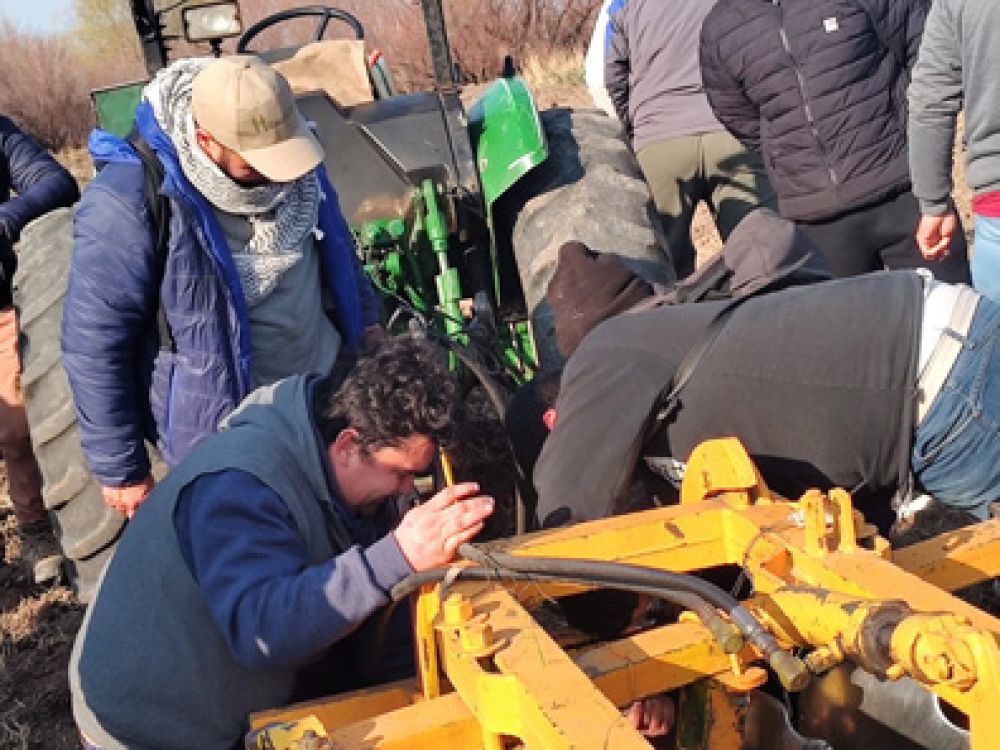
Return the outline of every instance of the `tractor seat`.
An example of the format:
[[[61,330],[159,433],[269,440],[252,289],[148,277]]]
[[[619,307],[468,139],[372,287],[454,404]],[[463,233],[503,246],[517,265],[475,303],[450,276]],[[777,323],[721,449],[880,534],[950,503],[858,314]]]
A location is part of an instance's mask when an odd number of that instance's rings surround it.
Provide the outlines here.
[[[276,50],[257,54],[268,62],[288,80],[295,94],[319,91],[325,92],[338,106],[347,107],[374,100],[367,67],[363,40],[323,40],[309,43],[294,51],[290,49]]]

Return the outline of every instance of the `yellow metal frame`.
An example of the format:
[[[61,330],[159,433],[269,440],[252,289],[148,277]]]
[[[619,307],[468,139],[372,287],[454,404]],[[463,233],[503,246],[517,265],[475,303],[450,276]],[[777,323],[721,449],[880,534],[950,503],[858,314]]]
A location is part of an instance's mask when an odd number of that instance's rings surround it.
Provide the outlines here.
[[[810,649],[806,663],[818,673],[848,658],[892,678],[910,676],[968,716],[973,750],[987,750],[1000,734],[1000,621],[951,595],[949,591],[1000,575],[1000,521],[990,521],[896,551],[867,524],[845,491],[810,492],[794,503],[772,494],[738,441],[727,438],[702,444],[691,456],[678,505],[494,543],[493,549],[524,556],[624,562],[684,573],[730,563],[743,566],[754,583],[754,596],[744,603],[784,645]],[[759,654],[748,648],[736,657],[727,656],[698,621],[688,619],[597,646],[564,649],[528,613],[546,599],[581,590],[566,584],[506,583],[501,578],[490,583],[457,581],[442,593],[440,586],[424,587],[414,609],[419,673],[415,681],[252,716],[255,730],[309,716],[321,721],[335,748],[502,748],[518,742],[529,748],[649,747],[623,720],[620,708],[639,698],[700,683],[711,718],[703,735],[684,747],[739,748],[745,694],[763,680]],[[872,656],[872,623],[880,626],[878,658]]]

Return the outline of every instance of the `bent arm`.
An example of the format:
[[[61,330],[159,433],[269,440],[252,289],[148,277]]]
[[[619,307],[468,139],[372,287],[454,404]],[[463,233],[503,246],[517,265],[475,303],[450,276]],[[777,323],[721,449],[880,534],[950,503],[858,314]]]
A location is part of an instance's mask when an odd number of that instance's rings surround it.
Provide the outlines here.
[[[604,84],[620,121],[626,133],[632,135],[632,124],[629,117],[629,88],[630,68],[628,39],[618,20],[614,16],[608,18],[604,41],[605,45]]]
[[[0,117],[0,143],[9,168],[11,184],[17,195],[0,205],[0,226],[10,241],[16,241],[25,225],[34,219],[56,208],[71,206],[79,197],[79,190],[73,177],[46,151],[29,136],[18,129],[8,118]]]
[[[62,323],[62,360],[73,394],[81,432],[81,444],[92,471],[104,486],[120,486],[138,483],[149,475],[150,468],[144,442],[144,426],[148,418],[148,405],[140,383],[139,370],[144,348],[150,346],[149,338],[158,298],[158,285],[154,272],[152,240],[141,195],[134,205],[94,182],[85,194],[74,219],[74,242]]]
[[[703,24],[699,50],[704,90],[714,114],[721,124],[750,151],[761,151],[760,114],[758,107],[747,96],[740,81],[726,63],[719,36],[715,32],[715,15],[710,13]]]
[[[277,494],[255,477],[237,470],[201,477],[182,491],[175,513],[175,524],[181,549],[217,625],[235,658],[246,668],[300,665],[351,633],[389,600],[388,590],[411,572],[392,533],[366,548],[355,546],[320,564],[311,566],[291,513]]]
[[[908,93],[909,107],[908,135],[910,168],[914,195],[918,198],[922,214],[940,216],[949,211],[952,179],[953,150],[957,117],[963,103],[962,65],[958,39],[952,20],[943,3],[934,3],[929,13]]]
[[[563,378],[556,409],[558,415],[555,427],[545,443],[535,469],[534,478],[538,496],[538,519],[543,527],[602,518],[612,514],[630,482],[642,446],[643,430],[656,397],[664,384],[657,367],[643,361],[639,352],[625,362],[619,349],[613,353],[600,348],[579,349],[570,361]]]

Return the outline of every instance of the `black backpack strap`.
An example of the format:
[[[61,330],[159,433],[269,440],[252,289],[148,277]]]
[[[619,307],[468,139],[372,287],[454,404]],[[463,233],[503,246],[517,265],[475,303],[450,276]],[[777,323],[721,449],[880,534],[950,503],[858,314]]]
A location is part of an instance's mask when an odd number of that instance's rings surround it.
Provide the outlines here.
[[[143,189],[147,210],[151,219],[151,232],[153,237],[156,278],[162,280],[164,274],[169,245],[170,201],[160,190],[164,177],[164,169],[157,155],[134,126],[126,138],[140,159],[143,171]],[[157,319],[161,349],[172,352],[177,352],[176,343],[170,328],[161,299],[158,305]]]
[[[662,424],[670,418],[678,404],[678,397],[697,367],[716,340],[730,317],[741,304],[753,296],[735,298],[718,311],[698,340],[688,351],[677,368],[669,384],[660,393],[654,403],[649,424],[646,429],[643,442],[648,442]]]
[[[645,312],[662,306],[727,299],[731,298],[729,286],[733,273],[725,264],[721,252],[708,264],[691,276],[666,288],[661,288],[626,311],[628,314]]]

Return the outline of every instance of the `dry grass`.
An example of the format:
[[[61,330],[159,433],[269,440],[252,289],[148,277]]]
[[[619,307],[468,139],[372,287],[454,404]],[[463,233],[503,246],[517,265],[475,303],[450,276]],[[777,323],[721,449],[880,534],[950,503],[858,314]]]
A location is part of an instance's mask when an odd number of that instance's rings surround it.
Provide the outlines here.
[[[584,54],[578,50],[558,50],[548,55],[529,54],[525,59],[520,71],[527,84],[534,90],[542,90],[548,87],[579,86],[584,86]]]

